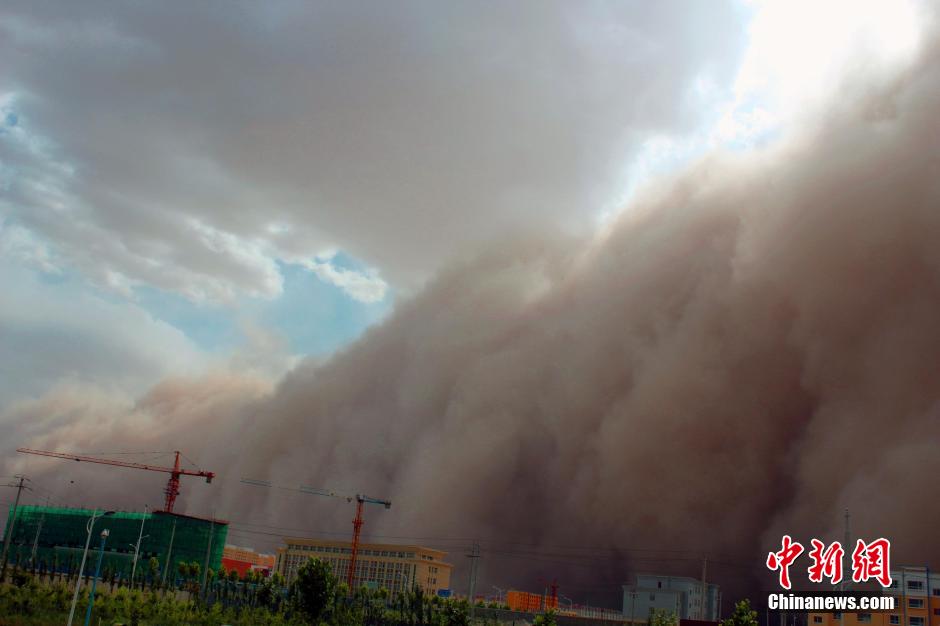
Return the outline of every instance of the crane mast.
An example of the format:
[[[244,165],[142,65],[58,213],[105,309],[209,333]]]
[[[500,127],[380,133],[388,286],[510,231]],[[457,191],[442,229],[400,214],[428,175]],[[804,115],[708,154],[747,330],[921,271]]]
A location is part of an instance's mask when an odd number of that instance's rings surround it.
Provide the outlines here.
[[[173,467],[167,467],[80,455],[65,453],[24,448],[17,448],[17,452],[70,460],[152,471],[171,474],[164,492],[165,497],[164,512],[172,513],[175,502],[180,492],[180,476],[196,476],[205,478],[209,484],[215,476],[214,472],[199,470],[190,470],[182,468],[180,464],[181,451],[174,451],[175,458]]]
[[[351,594],[353,591],[353,586],[355,574],[355,569],[362,525],[364,524],[363,515],[363,505],[366,503],[379,504],[383,505],[388,510],[391,506],[391,502],[357,494],[355,497],[357,504],[357,512],[353,522],[354,531],[351,549],[351,555],[349,568],[347,576],[347,584]]]
[[[378,504],[383,505],[385,509],[390,509],[391,505],[390,501],[359,494],[352,496],[341,496],[331,490],[317,489],[304,486],[297,488],[272,485],[269,481],[246,478],[242,478],[241,482],[245,484],[315,495],[330,497],[343,497],[349,502],[355,501],[357,506],[356,515],[352,523],[354,529],[350,554],[350,561],[347,576],[347,586],[352,594],[355,577],[355,569],[359,548],[361,530],[364,523],[363,512],[364,504]]]

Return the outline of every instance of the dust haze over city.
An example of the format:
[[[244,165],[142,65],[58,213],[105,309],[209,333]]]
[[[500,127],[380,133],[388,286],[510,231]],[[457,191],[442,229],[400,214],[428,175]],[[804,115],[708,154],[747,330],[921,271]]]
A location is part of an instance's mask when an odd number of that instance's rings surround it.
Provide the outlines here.
[[[388,498],[392,508],[367,507],[364,539],[429,545],[449,552],[455,589],[466,594],[468,551],[480,544],[479,589],[518,587],[539,591],[554,580],[571,599],[619,607],[622,584],[644,571],[700,577],[704,558],[726,604],[777,584],[763,562],[783,534],[839,540],[848,508],[854,536],[891,538],[893,563],[940,566],[932,485],[940,467],[940,52],[936,2],[401,3],[127,4],[11,2],[0,9],[0,475],[26,474],[37,486],[26,501],[140,510],[161,505],[165,476],[16,454],[17,447],[99,455],[176,449],[217,476],[211,484],[184,479],[177,511],[230,519],[229,542],[273,552],[285,535],[347,538],[354,508],[341,501],[245,484],[243,478]]]

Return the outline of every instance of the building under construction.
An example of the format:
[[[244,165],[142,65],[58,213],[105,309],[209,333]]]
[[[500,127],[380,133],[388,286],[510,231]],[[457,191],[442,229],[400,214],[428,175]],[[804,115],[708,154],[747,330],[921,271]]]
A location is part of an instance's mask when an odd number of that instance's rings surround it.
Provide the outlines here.
[[[126,579],[131,573],[136,543],[142,534],[136,580],[146,579],[151,575],[149,560],[155,557],[159,564],[159,576],[163,581],[165,564],[170,563],[165,580],[170,581],[177,575],[179,562],[198,563],[203,570],[207,564],[214,571],[219,571],[228,529],[228,522],[159,511],[150,513],[132,512],[117,512],[95,520],[86,568],[94,567],[95,559],[91,556],[97,552],[101,530],[108,529],[110,533],[106,541],[102,570]],[[84,509],[37,506],[19,506],[14,520],[11,509],[7,524],[13,523],[9,562],[23,567],[33,567],[61,571],[75,571],[80,565],[87,535],[87,522],[95,511]]]

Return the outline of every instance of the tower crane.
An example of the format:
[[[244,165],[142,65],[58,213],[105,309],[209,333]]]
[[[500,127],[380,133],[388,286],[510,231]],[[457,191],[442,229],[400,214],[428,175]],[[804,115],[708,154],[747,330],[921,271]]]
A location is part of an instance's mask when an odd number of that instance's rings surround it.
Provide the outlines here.
[[[391,505],[390,501],[359,494],[352,496],[342,496],[332,491],[302,486],[295,488],[276,486],[267,481],[244,478],[240,482],[247,484],[308,494],[330,497],[344,498],[348,502],[355,501],[357,505],[356,516],[352,523],[354,528],[351,548],[350,561],[347,576],[347,585],[351,593],[354,588],[355,569],[362,527],[364,523],[363,510],[365,504],[374,504],[383,505],[385,509],[390,509]]]
[[[180,492],[180,476],[195,476],[204,477],[209,484],[215,476],[215,472],[185,469],[180,466],[180,451],[175,451],[175,461],[173,467],[167,467],[73,454],[24,448],[17,448],[17,452],[77,461],[94,463],[166,473],[170,474],[164,493],[165,497],[164,511],[172,514],[175,501]]]

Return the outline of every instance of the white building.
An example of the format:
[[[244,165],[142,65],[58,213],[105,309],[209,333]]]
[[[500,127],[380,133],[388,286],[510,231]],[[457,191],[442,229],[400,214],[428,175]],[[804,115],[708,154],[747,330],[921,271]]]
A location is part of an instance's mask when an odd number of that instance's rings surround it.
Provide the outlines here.
[[[686,619],[710,621],[718,621],[721,597],[718,585],[708,584],[706,589],[702,581],[691,577],[665,576],[642,574],[637,576],[636,585],[623,585],[623,617],[631,621],[646,620],[654,609],[661,609],[674,613],[680,619]]]

